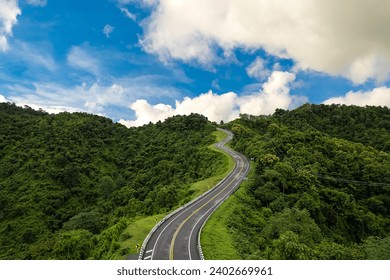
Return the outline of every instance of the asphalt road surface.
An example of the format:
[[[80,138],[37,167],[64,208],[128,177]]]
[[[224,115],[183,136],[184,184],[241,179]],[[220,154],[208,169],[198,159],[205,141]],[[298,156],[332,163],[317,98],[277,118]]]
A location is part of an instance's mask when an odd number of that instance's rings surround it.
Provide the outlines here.
[[[235,191],[243,180],[245,180],[250,166],[249,161],[242,155],[232,150],[224,145],[233,138],[233,134],[229,131],[223,130],[229,136],[222,141],[215,144],[217,148],[225,151],[232,156],[235,162],[235,168],[221,183],[206,195],[194,203],[167,219],[151,236],[145,247],[143,258],[145,260],[199,260],[200,258],[197,248],[198,235],[201,227],[206,220],[225,199]]]

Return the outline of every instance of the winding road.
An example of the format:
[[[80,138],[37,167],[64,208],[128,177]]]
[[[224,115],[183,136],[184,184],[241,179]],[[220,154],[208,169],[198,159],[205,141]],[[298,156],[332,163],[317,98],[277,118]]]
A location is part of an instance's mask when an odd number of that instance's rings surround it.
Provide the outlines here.
[[[233,137],[233,133],[227,130],[218,129],[229,135],[224,140],[215,144],[217,148],[226,152],[231,155],[235,162],[235,167],[227,176],[212,189],[198,198],[170,214],[153,229],[142,246],[139,258],[145,260],[197,260],[202,259],[198,249],[198,240],[201,229],[203,225],[208,218],[224,200],[228,198],[239,186],[246,177],[249,171],[250,165],[249,161],[242,155],[225,146]]]

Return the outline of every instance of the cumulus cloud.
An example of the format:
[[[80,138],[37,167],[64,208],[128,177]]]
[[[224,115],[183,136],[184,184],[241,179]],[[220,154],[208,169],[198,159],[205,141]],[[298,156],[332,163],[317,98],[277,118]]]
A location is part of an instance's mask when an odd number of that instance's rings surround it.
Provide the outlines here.
[[[206,116],[211,120],[217,121],[224,120],[232,120],[238,117],[239,111],[234,109],[235,107],[235,100],[237,96],[235,93],[231,92],[220,95],[218,95],[210,91],[193,98],[186,97],[181,101],[175,101],[175,108],[166,104],[151,105],[145,100],[138,100],[131,105],[130,108],[135,111],[136,120],[127,121],[122,119],[119,122],[129,127],[132,126],[141,126],[150,122],[154,123],[160,120],[162,121],[169,117],[176,115],[187,115],[193,113],[198,113]]]
[[[226,93],[221,95],[215,94],[210,91],[195,98],[184,97],[183,101],[176,101],[176,114],[183,115],[193,113],[197,113],[202,114],[206,116],[212,120],[218,121],[223,120],[232,120],[238,116],[238,111],[239,110],[235,109],[237,96],[235,93],[231,92]]]
[[[364,82],[369,79],[375,79],[381,83],[386,81],[389,77],[389,71],[390,59],[382,57],[377,54],[369,54],[369,55],[362,57],[356,59],[350,66],[348,71],[348,75],[355,84],[360,84]]]
[[[21,11],[18,5],[18,1],[16,0],[0,0],[0,8],[1,6],[0,13],[0,51],[4,51],[8,50],[9,47],[7,37],[11,36],[12,34],[12,30],[13,26],[17,23],[17,16],[21,14]]]
[[[218,52],[217,47],[221,47],[226,53],[235,48],[252,49],[264,48],[268,53],[281,57],[293,58],[300,69],[311,69],[335,75],[341,75],[350,79],[356,83],[362,83],[369,79],[388,80],[390,71],[390,38],[388,34],[390,2],[386,0],[351,0],[337,1],[319,0],[315,1],[303,0],[290,1],[286,0],[254,0],[238,1],[234,0],[214,1],[205,0],[187,1],[159,0],[150,17],[144,24],[145,32],[141,43],[147,52],[157,54],[161,60],[178,59],[185,61],[196,61],[205,65],[215,62]]]
[[[269,76],[270,72],[265,66],[265,62],[261,57],[257,57],[246,69],[246,71],[249,77],[255,78],[261,81],[265,79],[265,78]]]
[[[353,92],[353,91],[348,92],[345,96],[331,98],[323,102],[325,104],[340,104],[351,105],[364,106],[368,105],[377,106],[385,106],[390,107],[390,88],[386,87],[380,87],[372,90],[364,92],[364,91]]]
[[[114,31],[115,27],[108,24],[106,24],[103,29],[103,33],[108,39],[113,31]]]
[[[33,6],[43,7],[47,5],[47,0],[27,0],[27,3]]]
[[[238,96],[236,93],[230,92],[219,95],[210,91],[194,98],[186,97],[181,101],[175,101],[175,107],[165,104],[150,105],[146,100],[138,100],[129,107],[135,111],[136,120],[127,121],[123,119],[119,121],[126,126],[138,126],[164,119],[174,115],[187,115],[193,113],[198,113],[206,116],[212,121],[220,122],[222,120],[226,122],[230,121],[238,117],[240,113],[244,113],[257,115],[273,113],[276,108],[280,108],[287,109],[301,105],[307,101],[307,98],[300,96],[294,96],[290,94],[290,88],[291,84],[295,79],[295,75],[288,72],[274,71],[262,86],[261,91],[244,96]]]
[[[122,119],[118,122],[128,127],[141,126],[150,122],[156,123],[157,121],[165,119],[174,115],[174,110],[171,105],[161,104],[153,105],[149,104],[146,100],[141,99],[131,104],[130,108],[135,111],[136,116],[136,120],[126,120]]]
[[[268,79],[268,81],[263,84],[263,90],[259,93],[241,97],[237,103],[239,104],[241,113],[245,113],[253,115],[266,115],[271,114],[278,108],[286,109],[290,108],[291,104],[296,103],[296,98],[300,98],[303,102],[301,104],[307,102],[307,98],[306,100],[301,99],[303,97],[295,97],[290,94],[290,87],[291,83],[295,80],[295,75],[289,72],[285,72],[275,71]]]

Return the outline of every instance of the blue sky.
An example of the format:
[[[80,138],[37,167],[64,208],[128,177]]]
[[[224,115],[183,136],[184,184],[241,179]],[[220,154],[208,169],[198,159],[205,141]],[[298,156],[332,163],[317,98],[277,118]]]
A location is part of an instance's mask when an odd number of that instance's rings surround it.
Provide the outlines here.
[[[223,1],[189,0],[105,0],[87,1],[65,0],[0,0],[0,100],[43,109],[49,112],[84,111],[107,116],[128,126],[135,126],[157,121],[175,114],[201,113],[216,121],[235,119],[240,113],[259,114],[270,114],[277,108],[292,109],[307,102],[390,106],[390,37],[386,28],[379,28],[389,23],[389,5],[386,0],[362,1],[343,0],[341,4],[320,0],[310,5],[306,1],[268,0]]]

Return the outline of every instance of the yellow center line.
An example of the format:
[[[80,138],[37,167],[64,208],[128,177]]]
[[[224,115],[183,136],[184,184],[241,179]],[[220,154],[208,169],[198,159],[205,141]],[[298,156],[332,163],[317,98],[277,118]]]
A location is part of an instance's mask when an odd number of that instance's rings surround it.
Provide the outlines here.
[[[194,215],[208,204],[215,198],[228,188],[235,180],[240,174],[243,169],[244,165],[245,164],[243,164],[240,171],[239,172],[229,184],[223,189],[199,208],[196,210],[181,223],[173,235],[170,247],[170,252],[169,259],[172,260],[174,259],[174,247],[177,236],[179,232],[186,222]]]

